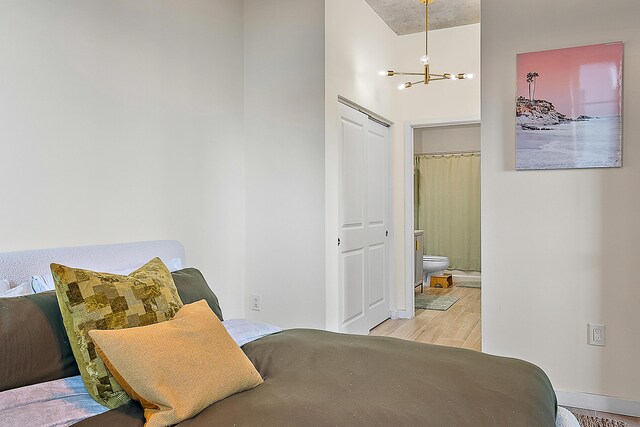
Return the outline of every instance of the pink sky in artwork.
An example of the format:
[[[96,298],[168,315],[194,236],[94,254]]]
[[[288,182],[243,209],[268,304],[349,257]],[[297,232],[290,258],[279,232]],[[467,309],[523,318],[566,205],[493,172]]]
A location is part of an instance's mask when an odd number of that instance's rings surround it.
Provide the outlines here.
[[[582,115],[605,117],[621,115],[622,105],[622,66],[623,42],[612,43],[520,54],[517,57],[517,94],[526,98],[530,97],[526,76],[528,72],[537,72],[539,76],[536,81],[535,100],[548,100],[553,103],[557,111],[573,118]]]

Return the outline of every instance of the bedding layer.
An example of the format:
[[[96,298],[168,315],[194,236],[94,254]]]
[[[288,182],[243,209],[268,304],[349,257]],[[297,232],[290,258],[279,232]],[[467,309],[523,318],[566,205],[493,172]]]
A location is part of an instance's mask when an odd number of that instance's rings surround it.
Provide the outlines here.
[[[108,409],[95,401],[89,394],[80,376],[75,376],[67,378],[41,383],[6,391],[0,393],[0,424],[4,427],[23,427],[28,426],[51,427],[62,427],[71,425],[84,419],[107,411]]]
[[[274,334],[245,345],[243,349],[265,380],[263,384],[251,390],[237,394],[212,405],[195,417],[178,425],[183,427],[218,426],[321,426],[379,425],[414,426],[555,426],[556,414],[556,396],[547,377],[537,366],[520,360],[493,356],[468,350],[410,342],[392,338],[346,335],[314,330],[295,329]],[[121,407],[75,424],[80,427],[125,426],[144,426],[143,411],[137,403],[131,402]]]
[[[108,409],[95,401],[87,391],[81,377],[77,375],[72,377],[50,381],[0,392],[0,427],[23,427],[32,425],[40,427],[64,427],[93,416],[106,412]],[[236,343],[240,346],[281,330],[274,326],[243,319],[230,319],[222,322],[225,328]]]

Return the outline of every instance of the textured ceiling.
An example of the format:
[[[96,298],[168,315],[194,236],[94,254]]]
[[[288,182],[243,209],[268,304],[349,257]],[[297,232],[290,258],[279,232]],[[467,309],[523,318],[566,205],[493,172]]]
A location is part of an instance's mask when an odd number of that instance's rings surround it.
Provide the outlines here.
[[[418,0],[365,0],[370,6],[387,24],[396,34],[401,35],[423,32],[425,28],[424,5]],[[480,22],[480,0],[438,0],[429,5],[429,30],[433,30],[471,24]]]

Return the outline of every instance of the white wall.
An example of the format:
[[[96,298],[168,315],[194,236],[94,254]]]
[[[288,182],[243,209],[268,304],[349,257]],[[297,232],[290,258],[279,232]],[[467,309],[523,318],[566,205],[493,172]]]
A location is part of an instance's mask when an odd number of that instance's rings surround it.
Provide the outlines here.
[[[325,151],[326,201],[326,251],[327,301],[337,301],[338,255],[336,243],[338,225],[337,98],[340,95],[392,121],[392,206],[395,279],[391,285],[393,308],[404,310],[406,306],[405,297],[404,186],[404,126],[406,122],[423,120],[449,122],[457,120],[480,119],[480,25],[476,24],[428,32],[432,72],[467,72],[476,74],[475,80],[434,82],[427,87],[419,86],[400,92],[396,87],[405,81],[400,77],[379,77],[379,71],[389,69],[412,72],[421,70],[419,59],[424,54],[424,33],[398,37],[363,0],[325,0],[326,33],[326,147]],[[337,329],[338,305],[327,303],[327,324],[329,328]]]
[[[536,363],[546,371],[557,389],[598,394],[640,401],[640,370],[638,364],[640,349],[640,288],[636,271],[638,260],[640,193],[637,186],[640,181],[640,109],[636,101],[640,96],[640,3],[635,0],[622,0],[607,3],[576,0],[557,1],[540,0],[532,8],[529,2],[489,0],[482,1],[482,91],[482,153],[483,349],[488,352],[519,357]],[[514,114],[516,53],[601,43],[620,40],[625,41],[624,66],[624,118],[623,167],[618,169],[537,171],[514,172]],[[587,322],[606,323],[606,347],[587,346]]]
[[[223,304],[225,316],[242,316],[244,272],[244,152],[241,126],[243,101],[242,6],[237,0],[185,1],[146,0],[138,1],[48,0],[0,1],[0,214],[0,251],[161,239],[178,239],[185,245],[189,264],[200,267]]]
[[[244,0],[245,108],[244,121],[246,133],[246,295],[247,317],[287,327],[297,326],[323,328],[325,324],[324,215],[324,32],[324,0],[307,1],[285,0],[270,1]],[[261,295],[262,312],[248,310],[251,294]]]
[[[325,240],[326,270],[327,328],[338,330],[339,319],[338,304],[338,252],[337,248],[338,226],[338,178],[339,174],[338,155],[338,95],[342,96],[394,122],[395,91],[391,86],[385,85],[378,73],[394,63],[394,47],[397,37],[371,8],[362,0],[325,0],[326,31],[325,36],[326,73],[325,80],[325,115],[326,119],[325,164],[325,226],[327,231]],[[394,146],[399,142],[393,141]]]
[[[446,153],[451,152],[479,152],[481,147],[480,128],[480,124],[463,124],[465,125],[445,126],[418,128],[414,130],[414,154]]]
[[[433,120],[440,119],[444,122],[473,117],[480,118],[480,23],[432,31],[429,32],[430,73],[473,73],[475,78],[468,80],[449,80],[432,82],[427,85],[417,85],[408,90],[396,91],[398,114],[404,121],[419,121],[425,119]],[[421,66],[419,59],[424,53],[425,34],[424,32],[397,37],[395,70],[421,72]],[[412,79],[406,76],[400,76],[393,79],[394,86]],[[420,79],[413,76],[413,81]]]
[[[13,184],[0,186],[0,251],[169,238],[184,242],[190,264],[200,267],[221,299],[226,317],[248,316],[290,326],[336,327],[337,306],[325,304],[325,298],[337,298],[337,253],[334,233],[323,230],[337,230],[337,98],[339,94],[395,122],[392,161],[396,276],[395,285],[396,307],[404,308],[404,250],[403,125],[406,120],[476,114],[476,82],[442,82],[400,93],[395,89],[402,80],[380,78],[379,69],[419,67],[423,35],[397,37],[363,0],[272,1],[202,0],[168,1],[31,0],[0,3],[0,177]],[[477,72],[480,57],[474,47],[480,33],[478,25],[430,32],[433,69]],[[257,313],[246,310],[252,293],[262,295],[263,312]]]

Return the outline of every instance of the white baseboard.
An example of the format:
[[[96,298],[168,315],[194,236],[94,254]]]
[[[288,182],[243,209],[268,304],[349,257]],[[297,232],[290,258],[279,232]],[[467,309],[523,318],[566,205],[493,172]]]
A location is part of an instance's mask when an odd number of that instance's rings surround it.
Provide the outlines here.
[[[410,319],[416,316],[414,315],[416,314],[409,312],[411,311],[403,310],[391,310],[390,312],[390,316],[391,320],[404,319]]]
[[[631,416],[640,417],[640,402],[627,400],[606,396],[587,393],[562,391],[556,389],[556,393],[559,405],[605,412]]]

